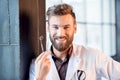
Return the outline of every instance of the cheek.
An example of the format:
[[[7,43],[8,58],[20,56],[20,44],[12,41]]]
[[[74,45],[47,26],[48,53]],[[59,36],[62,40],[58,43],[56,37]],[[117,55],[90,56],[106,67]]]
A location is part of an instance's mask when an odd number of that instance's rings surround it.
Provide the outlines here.
[[[73,31],[70,32],[66,34],[69,38],[72,38],[74,36],[75,32]]]
[[[56,33],[56,31],[52,30],[50,32],[49,30],[49,34],[52,38]]]

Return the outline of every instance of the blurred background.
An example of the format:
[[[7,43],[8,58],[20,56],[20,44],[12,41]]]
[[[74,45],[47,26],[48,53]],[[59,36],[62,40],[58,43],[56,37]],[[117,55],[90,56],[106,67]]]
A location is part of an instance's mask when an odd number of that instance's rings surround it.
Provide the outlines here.
[[[4,0],[0,0],[0,65],[1,63],[0,70],[0,80],[28,80],[29,76],[29,67],[32,60],[33,59],[39,55],[42,51],[40,45],[40,39],[39,41],[40,35],[44,37],[43,41],[44,49],[48,50],[51,44],[47,30],[47,21],[46,12],[49,6],[56,4],[62,3],[66,3],[72,5],[77,19],[77,33],[75,34],[74,43],[76,44],[88,46],[93,47],[99,49],[105,53],[103,54],[105,54],[120,62],[120,10],[120,0],[53,0]]]

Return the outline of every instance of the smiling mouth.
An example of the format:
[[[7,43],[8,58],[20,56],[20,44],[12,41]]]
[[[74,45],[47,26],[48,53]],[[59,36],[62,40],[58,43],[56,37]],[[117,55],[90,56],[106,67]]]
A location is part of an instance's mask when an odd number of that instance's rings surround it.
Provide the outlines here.
[[[60,37],[55,39],[57,40],[55,41],[60,42],[65,42],[66,40],[66,38]]]

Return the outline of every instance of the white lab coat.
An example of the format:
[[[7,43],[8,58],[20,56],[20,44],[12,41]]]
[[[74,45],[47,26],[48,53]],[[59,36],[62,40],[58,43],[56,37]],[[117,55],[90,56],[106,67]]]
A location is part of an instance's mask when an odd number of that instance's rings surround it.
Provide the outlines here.
[[[111,58],[105,55],[101,52],[99,50],[87,47],[75,45],[73,45],[73,51],[71,56],[69,60],[68,67],[67,71],[66,78],[65,80],[67,80],[84,80],[80,78],[85,78],[85,80],[101,80],[102,76],[103,78],[104,76],[105,80],[120,80],[120,63],[119,63],[115,61]],[[50,54],[49,56],[51,63],[50,72],[49,72],[47,77],[46,80],[60,80],[55,64]],[[35,72],[34,61],[33,61],[30,68],[30,75],[29,79],[31,80],[35,80]],[[78,72],[77,72],[78,70],[83,71],[83,73],[79,78],[79,79],[78,78]]]

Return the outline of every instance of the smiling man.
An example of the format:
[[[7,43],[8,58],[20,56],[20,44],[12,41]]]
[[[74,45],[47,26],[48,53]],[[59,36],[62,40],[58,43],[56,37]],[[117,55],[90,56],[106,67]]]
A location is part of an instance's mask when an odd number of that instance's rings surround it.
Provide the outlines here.
[[[120,80],[120,63],[119,63],[115,61],[111,58],[107,56],[103,55],[103,53],[98,50],[80,45],[76,45],[72,43],[73,41],[74,35],[76,32],[77,27],[76,23],[76,19],[75,15],[71,6],[67,4],[59,4],[51,7],[50,6],[47,12],[48,20],[48,26],[49,36],[52,43],[51,48],[49,51],[46,51],[40,54],[31,65],[30,72],[30,80],[101,80],[102,76],[103,77],[108,80]]]

